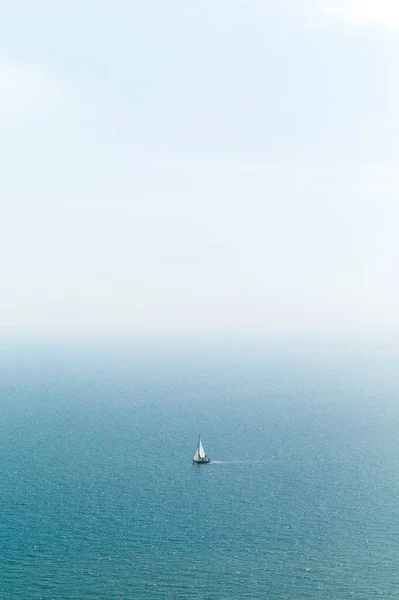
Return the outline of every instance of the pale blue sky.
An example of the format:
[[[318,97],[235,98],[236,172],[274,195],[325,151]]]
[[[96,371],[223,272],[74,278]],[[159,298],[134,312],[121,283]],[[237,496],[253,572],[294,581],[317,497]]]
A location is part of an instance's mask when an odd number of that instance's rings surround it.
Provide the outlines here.
[[[0,326],[4,329],[74,332],[97,330],[138,332],[358,333],[399,332],[399,233],[399,4],[390,0],[280,0],[196,0],[101,1],[97,0],[11,0],[0,8],[1,275]]]

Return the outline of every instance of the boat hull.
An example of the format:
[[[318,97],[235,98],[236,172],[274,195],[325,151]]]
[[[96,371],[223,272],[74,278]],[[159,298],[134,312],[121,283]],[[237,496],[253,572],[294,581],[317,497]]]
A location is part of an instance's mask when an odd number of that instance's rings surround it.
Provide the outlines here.
[[[195,464],[209,464],[211,461],[210,457],[205,459],[192,459],[192,462]]]

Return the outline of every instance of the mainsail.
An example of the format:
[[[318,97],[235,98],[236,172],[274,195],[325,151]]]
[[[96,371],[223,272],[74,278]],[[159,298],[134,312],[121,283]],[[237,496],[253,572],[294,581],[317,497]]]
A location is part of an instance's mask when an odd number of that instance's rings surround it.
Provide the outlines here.
[[[195,453],[192,460],[194,460],[194,461],[203,459],[207,456],[206,455],[202,442],[201,438],[199,436],[199,440],[196,449]]]

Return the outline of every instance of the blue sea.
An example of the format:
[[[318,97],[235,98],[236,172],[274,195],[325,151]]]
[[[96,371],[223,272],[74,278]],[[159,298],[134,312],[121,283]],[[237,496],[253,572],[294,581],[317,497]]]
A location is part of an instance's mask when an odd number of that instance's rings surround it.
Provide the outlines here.
[[[388,600],[399,597],[399,400],[398,355],[391,346],[379,344],[254,340],[234,338],[225,340],[136,341],[2,342],[0,358],[0,597],[5,600],[224,599]],[[201,466],[190,463],[199,432],[213,463]]]

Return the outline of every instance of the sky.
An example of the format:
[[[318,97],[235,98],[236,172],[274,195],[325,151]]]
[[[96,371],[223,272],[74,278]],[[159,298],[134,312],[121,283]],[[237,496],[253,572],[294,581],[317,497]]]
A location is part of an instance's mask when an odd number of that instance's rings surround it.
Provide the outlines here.
[[[399,5],[396,0],[168,0],[11,0],[0,3],[0,65],[1,255],[0,332],[83,332],[172,333],[351,334],[399,333]]]

